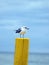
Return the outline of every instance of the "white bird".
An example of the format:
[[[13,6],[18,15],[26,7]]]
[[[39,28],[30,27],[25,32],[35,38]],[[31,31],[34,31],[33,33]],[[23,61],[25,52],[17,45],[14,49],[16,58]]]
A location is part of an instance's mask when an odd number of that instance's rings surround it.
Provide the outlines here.
[[[16,30],[17,31],[15,32],[20,34],[20,39],[21,37],[22,34],[24,39],[24,34],[25,34],[28,29],[29,31],[29,28],[25,26],[22,27]]]

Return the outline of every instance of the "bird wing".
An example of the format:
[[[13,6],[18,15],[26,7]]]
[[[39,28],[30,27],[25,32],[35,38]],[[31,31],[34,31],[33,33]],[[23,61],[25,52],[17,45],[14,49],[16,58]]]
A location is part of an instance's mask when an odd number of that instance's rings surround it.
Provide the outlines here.
[[[21,28],[20,27],[17,31],[16,29],[16,33],[20,33],[21,32]]]

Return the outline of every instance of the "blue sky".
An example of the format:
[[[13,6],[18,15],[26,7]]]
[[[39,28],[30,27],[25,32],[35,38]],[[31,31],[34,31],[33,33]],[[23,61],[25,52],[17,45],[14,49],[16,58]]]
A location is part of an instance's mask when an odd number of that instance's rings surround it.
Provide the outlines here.
[[[49,0],[0,0],[0,49],[1,53],[3,51],[7,52],[5,51],[10,52],[14,52],[15,42],[15,38],[19,37],[19,35],[14,33],[16,32],[12,31],[16,29],[17,29],[22,26],[25,25],[23,26],[27,26],[31,29],[26,33],[28,34],[25,34],[25,38],[26,37],[30,38],[30,41],[29,52],[44,52],[49,53]]]

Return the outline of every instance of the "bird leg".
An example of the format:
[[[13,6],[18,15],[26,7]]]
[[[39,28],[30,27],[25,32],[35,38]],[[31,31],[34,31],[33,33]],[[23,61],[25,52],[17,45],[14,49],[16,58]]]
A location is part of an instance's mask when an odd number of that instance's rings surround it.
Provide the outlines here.
[[[20,37],[21,39],[21,35],[20,33]]]
[[[24,39],[24,35],[23,33],[23,37]]]

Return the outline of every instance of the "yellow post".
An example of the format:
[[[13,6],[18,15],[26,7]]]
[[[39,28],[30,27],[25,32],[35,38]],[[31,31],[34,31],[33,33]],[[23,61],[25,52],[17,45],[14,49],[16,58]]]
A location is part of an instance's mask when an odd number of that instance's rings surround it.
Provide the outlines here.
[[[27,38],[17,38],[15,41],[15,48],[14,61],[14,65],[28,65],[28,53],[29,43],[29,39]]]

